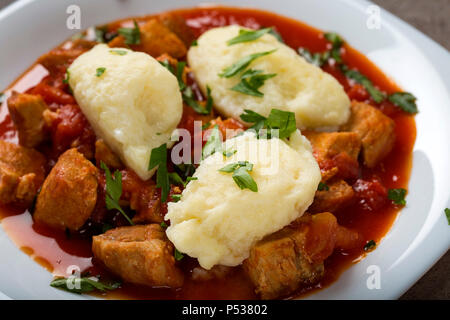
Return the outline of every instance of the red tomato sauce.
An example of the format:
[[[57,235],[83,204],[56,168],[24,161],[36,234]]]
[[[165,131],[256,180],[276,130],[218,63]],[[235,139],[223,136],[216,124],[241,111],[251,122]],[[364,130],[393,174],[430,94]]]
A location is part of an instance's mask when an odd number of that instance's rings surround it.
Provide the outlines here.
[[[374,169],[362,168],[360,175],[369,184],[354,186],[358,191],[358,202],[336,214],[339,224],[359,231],[366,240],[375,240],[377,244],[389,230],[401,208],[395,206],[379,195],[391,188],[407,188],[412,164],[412,151],[416,135],[416,130],[414,117],[406,114],[387,101],[376,105],[361,86],[352,84],[334,67],[327,66],[323,69],[337,78],[352,99],[368,102],[378,107],[395,121],[397,138],[393,151]],[[71,236],[34,224],[30,212],[4,206],[0,211],[2,226],[19,248],[55,275],[67,276],[66,269],[71,265],[78,265],[82,271],[89,271],[94,275],[99,274],[108,277],[108,273],[92,259],[91,244],[90,240],[79,235]],[[287,45],[295,49],[303,47],[313,52],[321,52],[327,49],[328,43],[323,36],[323,32],[295,20],[259,10],[217,7],[213,8],[197,8],[172,11],[184,17],[197,37],[210,28],[234,24],[255,28],[272,26],[282,37]],[[137,299],[256,299],[253,286],[239,267],[224,279],[199,282],[190,279],[189,274],[196,264],[194,259],[186,258],[181,261],[181,268],[186,272],[185,283],[181,289],[151,288],[125,284],[119,289],[101,295],[106,298]],[[342,272],[361,259],[366,253],[361,249],[350,251],[336,251],[325,262],[325,276],[318,284],[301,289],[289,298],[300,297],[326,287],[333,283]],[[361,53],[345,44],[341,53],[344,62],[351,68],[356,68],[365,75],[381,90],[387,93],[401,91],[398,86]],[[30,89],[43,91],[48,95],[56,95],[65,105],[73,103],[71,96],[49,91],[44,87],[36,87],[49,73],[37,63],[11,85],[6,92],[13,90],[25,92]],[[7,111],[6,102],[0,108],[0,139],[17,143],[17,133]],[[360,201],[376,202],[377,210],[364,209]],[[109,24],[113,26],[129,22],[128,18]],[[192,114],[185,114],[183,122],[191,121]],[[144,21],[152,16],[139,18]],[[376,181],[382,181],[381,188]]]

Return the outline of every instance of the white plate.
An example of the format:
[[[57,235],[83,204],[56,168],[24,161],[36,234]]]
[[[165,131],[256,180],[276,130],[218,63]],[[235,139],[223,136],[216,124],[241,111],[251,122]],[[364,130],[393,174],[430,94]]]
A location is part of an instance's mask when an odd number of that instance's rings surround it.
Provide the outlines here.
[[[450,127],[448,123],[450,116],[450,57],[448,51],[386,11],[381,10],[381,29],[370,29],[366,27],[370,3],[366,1],[334,0],[226,0],[222,4],[260,8],[298,19],[320,29],[337,31],[355,48],[362,52],[406,90],[417,96],[420,112],[417,116],[417,138],[414,150],[413,167],[406,207],[399,215],[392,228],[377,249],[364,260],[347,270],[334,285],[309,297],[324,299],[396,299],[418,280],[450,247],[450,231],[444,213],[444,207],[450,207]],[[36,58],[60,43],[75,32],[66,28],[67,6],[74,4],[81,6],[82,29],[120,18],[157,12],[178,7],[196,6],[201,1],[189,0],[167,0],[163,1],[131,0],[92,1],[88,0],[21,0],[0,12],[0,78],[0,88],[4,88],[34,62]],[[0,227],[0,289],[6,297],[17,299],[57,299],[92,298],[62,292],[49,286],[51,275],[18,249]],[[369,290],[367,286],[368,268],[373,265],[379,267],[381,279],[381,288]]]

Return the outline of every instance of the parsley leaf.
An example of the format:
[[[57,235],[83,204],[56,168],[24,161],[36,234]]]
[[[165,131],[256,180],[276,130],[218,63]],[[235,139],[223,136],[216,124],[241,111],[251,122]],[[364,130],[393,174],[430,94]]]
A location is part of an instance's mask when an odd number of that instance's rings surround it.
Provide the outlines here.
[[[385,97],[384,93],[383,93],[377,89],[369,79],[358,71],[353,69],[349,69],[346,65],[341,65],[341,69],[345,76],[350,79],[354,80],[362,85],[367,91],[371,96],[373,100],[377,103],[381,103],[385,98]]]
[[[252,164],[247,161],[241,161],[229,164],[219,170],[219,172],[229,173],[233,172],[232,177],[235,182],[241,190],[246,189],[246,188],[254,192],[258,191],[257,185],[253,178],[250,176],[249,172],[251,172],[253,168],[253,164]]]
[[[244,111],[245,113],[240,116],[243,121],[254,124],[250,129],[254,130],[259,133],[260,130],[264,128],[270,130],[279,129],[279,138],[281,139],[289,137],[297,128],[296,127],[295,114],[292,112],[284,111],[277,109],[272,109],[271,112],[267,118],[251,110],[245,109]],[[270,134],[268,134],[268,138],[272,138]]]
[[[229,151],[225,150],[227,151],[223,151],[223,155],[226,157],[229,157],[233,155],[237,152],[237,150],[233,150]]]
[[[177,202],[180,200],[182,195],[180,194],[174,194],[170,197],[172,198],[172,202],[176,203]]]
[[[402,188],[398,188],[400,189],[389,189],[388,192],[388,199],[392,200],[396,205],[406,205],[406,201],[405,198],[407,190]]]
[[[450,224],[450,210],[449,208],[445,208],[444,212],[445,212],[448,223],[449,226]]]
[[[262,97],[264,94],[257,90],[264,84],[266,80],[276,76],[276,74],[262,74],[263,70],[248,69],[250,70],[245,71],[241,77],[241,82],[234,86],[231,90],[250,95],[258,97]]]
[[[122,56],[127,54],[127,51],[123,50],[109,50],[110,53],[115,55],[119,55]]]
[[[228,78],[233,76],[242,71],[247,67],[255,60],[260,57],[270,54],[276,51],[278,49],[274,49],[269,51],[251,54],[242,58],[229,67],[223,69],[222,73],[219,74],[220,77],[224,77]]]
[[[141,36],[139,27],[136,21],[134,19],[133,24],[134,22],[134,28],[119,28],[117,32],[125,38],[125,44],[130,45],[134,45],[139,44],[141,43],[140,36]]]
[[[326,183],[320,182],[317,189],[319,191],[329,191],[329,187]]]
[[[183,90],[186,86],[184,82],[182,77],[184,69],[186,65],[186,62],[182,61],[183,62],[178,62],[176,68],[176,74],[175,74],[179,84],[180,90]]]
[[[198,42],[196,38],[195,40],[192,41],[191,46],[196,47],[194,46],[198,46]]]
[[[158,166],[157,170],[156,183],[156,187],[161,188],[161,202],[164,203],[167,201],[167,197],[170,191],[169,176],[167,169],[167,144],[165,143],[158,147],[152,149],[148,169],[149,171]]]
[[[375,241],[373,240],[371,240],[367,242],[364,247],[364,251],[373,251],[371,250],[375,249],[376,245],[377,245]]]
[[[184,255],[179,251],[175,248],[174,251],[174,257],[176,261],[179,261],[183,259],[184,257]]]
[[[65,84],[69,84],[68,83],[70,79],[70,72],[67,68],[65,75],[65,79],[64,77],[63,82]]]
[[[301,47],[299,48],[298,49],[298,53],[308,62],[319,67],[323,65],[325,61],[324,58],[325,55],[320,53],[311,53],[308,49]]]
[[[341,63],[342,59],[340,54],[340,50],[342,46],[344,43],[343,39],[337,34],[332,32],[324,33],[324,37],[332,44],[332,48],[330,52],[327,54],[323,56],[326,57],[326,61],[331,56],[336,62]]]
[[[177,185],[181,185],[184,187],[191,181],[199,179],[196,177],[190,177],[190,176],[186,178],[186,181],[183,181],[183,180],[177,172],[173,172],[169,173],[169,179],[171,183]],[[173,196],[172,197],[173,199]]]
[[[64,278],[60,277],[54,279],[50,284],[50,286],[68,291],[74,293],[80,294],[90,292],[96,290],[103,291],[110,290],[114,290],[118,288],[122,284],[119,282],[115,282],[111,284],[106,284],[101,282],[98,278],[92,277],[86,278],[88,277],[79,277],[81,278],[74,277]]]
[[[191,88],[190,87],[186,87],[182,93],[182,97],[184,102],[189,106],[193,108],[197,113],[204,115],[210,114],[212,109],[213,101],[212,97],[211,96],[211,90],[208,85],[207,88],[207,99],[205,107],[204,107],[199,103],[195,100],[193,92]]]
[[[96,77],[101,77],[106,70],[106,68],[102,67],[100,67],[96,69]]]
[[[264,29],[254,30],[248,30],[242,29],[239,31],[239,35],[227,41],[227,45],[232,45],[240,43],[245,42],[253,41],[259,38],[265,34],[270,32],[273,28],[262,28]]]
[[[413,114],[418,113],[418,109],[416,103],[416,97],[410,93],[408,92],[397,92],[388,96],[388,100],[394,104],[395,105],[399,107],[404,111]]]
[[[122,174],[118,169],[114,173],[114,180],[109,169],[105,163],[101,162],[101,168],[105,171],[106,187],[106,192],[105,201],[107,209],[111,210],[115,209],[119,211],[131,225],[135,225],[132,221],[119,205],[119,201],[122,194]]]
[[[213,154],[216,152],[220,152],[222,149],[222,142],[218,125],[215,125],[211,131],[207,141],[202,150],[202,155],[203,159],[204,159]]]
[[[160,228],[166,229],[168,226],[166,222],[164,220],[163,222],[161,222],[160,226],[162,227]]]
[[[276,37],[279,42],[284,43],[284,41],[282,37],[279,32],[277,32],[274,28],[270,28],[270,29],[269,33]]]
[[[105,43],[105,35],[107,31],[107,27],[105,26],[101,26],[103,27],[97,27],[94,29],[95,37],[95,41],[102,43]]]

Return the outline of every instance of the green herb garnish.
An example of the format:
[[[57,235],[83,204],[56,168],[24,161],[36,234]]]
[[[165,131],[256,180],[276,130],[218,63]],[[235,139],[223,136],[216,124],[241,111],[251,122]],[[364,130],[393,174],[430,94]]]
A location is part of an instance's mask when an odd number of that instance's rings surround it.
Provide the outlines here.
[[[227,45],[232,45],[245,42],[253,41],[259,38],[265,34],[270,32],[273,28],[262,28],[264,29],[254,30],[248,30],[242,29],[239,31],[239,35],[227,41]]]
[[[127,54],[127,51],[123,50],[109,50],[110,53],[115,55],[119,55],[122,56]]]
[[[405,198],[407,190],[402,188],[397,188],[399,189],[389,189],[388,192],[388,199],[392,200],[394,204],[399,205],[406,205],[406,201]]]
[[[276,76],[276,74],[262,74],[262,70],[249,69],[242,74],[241,80],[238,84],[231,88],[231,90],[236,91],[241,93],[258,97],[264,96],[264,94],[257,90],[262,86],[263,86],[266,80]]]
[[[301,47],[299,48],[298,49],[298,53],[308,62],[319,67],[320,67],[325,63],[328,58],[328,54],[318,53],[311,53],[308,49]]]
[[[448,223],[449,226],[450,224],[450,210],[449,208],[445,208],[444,212],[445,212]]]
[[[349,69],[346,65],[341,65],[341,70],[347,78],[351,79],[361,84],[367,91],[371,96],[373,100],[377,103],[381,103],[385,98],[385,94],[378,90],[369,79],[358,71],[353,69]]]
[[[322,182],[320,182],[317,189],[319,191],[329,191],[329,186],[326,184]]]
[[[125,44],[130,45],[136,45],[141,43],[141,41],[140,36],[141,36],[139,27],[136,21],[134,20],[133,19],[134,27],[135,28],[119,28],[117,32],[125,38]]]
[[[340,50],[344,42],[343,40],[338,34],[331,32],[323,34],[325,35],[323,36],[332,44],[332,48],[328,55],[326,55],[327,59],[331,56],[336,62],[341,63],[342,59],[340,54]]]
[[[180,200],[182,195],[180,194],[174,194],[170,197],[172,198],[172,202],[176,203],[177,202]]]
[[[67,68],[65,75],[65,79],[64,77],[63,82],[65,84],[68,84],[70,79],[70,72]]]
[[[167,169],[167,144],[163,144],[159,147],[152,149],[148,169],[149,171],[157,167],[156,187],[161,188],[161,202],[164,203],[167,201],[167,197],[170,191],[169,176]]]
[[[105,40],[105,35],[107,31],[107,26],[104,26],[100,27],[96,27],[94,30],[95,36],[95,40],[98,42],[103,43],[107,42]]]
[[[183,259],[184,257],[184,255],[179,251],[175,248],[174,251],[174,257],[176,261],[179,261]]]
[[[277,109],[272,109],[271,112],[267,118],[251,110],[245,109],[244,111],[245,113],[240,116],[243,121],[254,124],[250,129],[254,130],[258,132],[265,127],[268,131],[273,130],[278,130],[279,136],[277,136],[281,139],[289,137],[297,128],[296,127],[295,114],[292,112],[284,111]],[[271,134],[268,134],[268,138],[271,138]]]
[[[233,155],[237,152],[237,150],[233,150],[229,151],[225,150],[224,152],[223,150],[223,154],[225,157],[229,157]]]
[[[194,39],[191,44],[191,46],[196,47],[194,46],[198,46],[198,44],[197,39]]]
[[[252,164],[247,161],[241,161],[229,164],[219,170],[219,172],[229,173],[233,173],[232,177],[235,182],[241,190],[246,189],[246,188],[254,192],[258,191],[257,185],[253,178],[250,176],[249,172],[251,172],[253,168],[253,164]]]
[[[202,150],[202,155],[203,159],[204,159],[213,154],[216,152],[220,152],[222,149],[222,141],[220,135],[220,131],[218,125],[215,125],[211,131],[207,141]]]
[[[410,93],[406,92],[397,92],[388,96],[388,100],[394,104],[395,105],[399,107],[404,111],[413,114],[418,113],[418,109],[416,103],[416,97]]]
[[[251,54],[242,58],[229,67],[223,69],[222,73],[219,74],[220,77],[224,77],[228,78],[233,76],[242,71],[249,66],[252,62],[258,58],[272,53],[276,51],[278,49],[274,49],[274,50],[263,52]]]
[[[269,34],[271,34],[276,37],[279,42],[284,43],[284,41],[282,37],[279,32],[277,32],[274,28],[271,28],[270,32],[269,30]]]
[[[101,77],[106,70],[106,68],[102,67],[100,67],[96,69],[96,77]]]
[[[114,173],[114,178],[113,178],[109,169],[105,163],[101,162],[101,168],[105,171],[106,187],[106,194],[105,199],[107,210],[111,210],[115,209],[119,211],[131,225],[135,225],[132,221],[120,206],[119,201],[122,194],[122,174],[118,169]]]
[[[95,291],[93,290],[98,290],[103,292],[107,290],[114,290],[120,287],[121,283],[120,282],[116,282],[109,284],[102,283],[98,278],[90,277],[91,278],[83,277],[78,278],[74,277],[64,278],[60,277],[53,280],[50,284],[50,286],[74,293],[80,294]]]
[[[168,227],[167,222],[166,224],[163,220],[163,222],[161,222],[160,226],[162,227],[160,228],[166,229]]]
[[[375,249],[376,245],[376,242],[373,240],[371,240],[367,242],[364,247],[364,251],[370,251],[374,249]]]

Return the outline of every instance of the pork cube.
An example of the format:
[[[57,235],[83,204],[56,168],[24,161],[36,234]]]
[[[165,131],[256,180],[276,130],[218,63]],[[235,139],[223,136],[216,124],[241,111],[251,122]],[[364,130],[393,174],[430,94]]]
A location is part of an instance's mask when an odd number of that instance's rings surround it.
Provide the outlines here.
[[[54,228],[63,230],[67,229],[75,231],[81,228],[89,218],[95,206],[97,199],[98,175],[98,169],[80,153],[74,148],[68,150],[62,154],[44,182],[42,189],[37,199],[34,215],[35,222],[36,221]]]
[[[43,113],[48,107],[46,103],[43,100],[41,96],[37,95],[18,93],[14,91],[8,100],[8,108],[12,119],[18,131],[19,143],[23,146],[31,148],[36,147],[48,138],[48,132],[46,131]]]
[[[312,213],[327,212],[335,212],[343,208],[352,202],[354,198],[354,192],[352,186],[348,185],[344,180],[340,180],[332,182],[326,185],[327,189],[322,190],[318,190],[315,195],[314,201],[310,207],[309,207],[308,211]]]
[[[390,118],[374,107],[370,105],[361,102],[353,101],[351,105],[351,116],[348,123],[341,128],[346,131],[356,132],[360,137],[362,144],[362,152],[364,163],[367,167],[372,168],[376,166],[393,148],[395,141],[395,122]]]
[[[356,177],[359,165],[357,161],[361,146],[361,142],[357,133],[351,132],[322,132],[304,131],[303,133],[312,144],[314,156],[318,162],[322,175],[322,180],[326,181],[336,176],[343,178],[351,178]]]
[[[162,23],[166,27],[175,34],[182,40],[186,47],[190,46],[195,38],[191,29],[186,23],[185,19],[177,14],[170,13],[166,13],[159,16],[159,18]]]
[[[42,154],[34,150],[0,140],[0,204],[6,204],[15,203],[29,206],[35,197],[44,180],[45,176],[46,159]]]
[[[147,53],[153,57],[157,57],[165,53],[177,59],[185,56],[187,51],[185,44],[180,39],[176,34],[171,31],[159,21],[155,19],[152,19],[140,27],[140,44],[130,45],[128,46],[135,51],[139,51]],[[108,43],[110,47],[127,47],[125,39],[121,34]]]
[[[287,295],[298,289],[301,284],[305,284],[314,283],[322,277],[324,271],[324,267],[323,263],[319,263],[313,264],[308,261],[300,248],[296,245],[295,240],[288,235],[279,236],[275,235],[259,242],[251,249],[249,258],[244,261],[243,265],[244,269],[252,281],[256,288],[256,293],[260,295],[262,299],[272,299]]]
[[[180,287],[183,283],[183,273],[175,266],[174,248],[167,238],[162,228],[157,224],[152,224],[148,225],[141,225],[122,227],[110,230],[103,234],[93,237],[92,249],[95,257],[103,263],[110,270],[121,277],[124,281],[136,284],[151,286],[166,286],[176,288]]]

